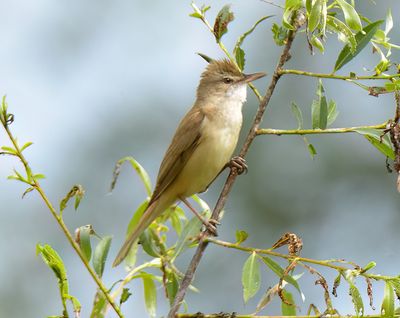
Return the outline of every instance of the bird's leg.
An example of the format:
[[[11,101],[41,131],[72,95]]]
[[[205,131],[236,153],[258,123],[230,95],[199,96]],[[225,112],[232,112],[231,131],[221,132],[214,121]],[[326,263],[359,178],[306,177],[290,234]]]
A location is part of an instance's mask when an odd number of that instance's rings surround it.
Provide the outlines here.
[[[209,232],[215,236],[218,236],[217,232],[216,225],[220,224],[217,220],[211,219],[207,220],[202,217],[192,206],[189,201],[185,198],[180,198],[181,201],[194,213],[196,217],[198,217],[201,222],[205,225]]]
[[[226,167],[228,167],[232,169],[236,169],[238,175],[240,175],[243,173],[247,173],[248,169],[245,159],[239,156],[236,156],[232,158],[229,163],[227,163]]]

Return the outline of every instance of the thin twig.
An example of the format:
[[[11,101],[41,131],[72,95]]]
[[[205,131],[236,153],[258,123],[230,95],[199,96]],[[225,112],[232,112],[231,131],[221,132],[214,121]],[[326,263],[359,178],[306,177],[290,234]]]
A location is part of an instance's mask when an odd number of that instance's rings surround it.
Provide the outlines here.
[[[197,313],[191,314],[187,313],[185,314],[177,314],[175,318],[219,318],[224,317],[247,318],[255,318],[253,314],[244,315],[240,315],[235,313],[223,313],[209,314]],[[290,318],[294,316],[284,316],[278,315],[274,316],[268,315],[267,316],[263,315],[264,316],[255,316],[257,318]],[[329,315],[330,318],[353,318],[360,317],[355,315],[344,315],[346,316],[338,315]],[[321,315],[302,315],[300,316],[296,316],[296,318],[320,318],[325,316]],[[378,314],[376,315],[364,315],[363,318],[381,318],[383,315]],[[400,314],[395,314],[392,318],[396,318],[400,317]]]
[[[332,74],[320,73],[316,73],[298,70],[288,69],[281,69],[279,72],[280,75],[289,74],[293,75],[306,76],[316,78],[323,78],[332,79],[347,80],[351,81],[356,80],[388,80],[400,77],[400,74],[385,75],[373,76],[356,76],[358,75],[351,76],[347,76]]]
[[[241,157],[245,157],[248,151],[250,146],[257,135],[257,131],[261,122],[264,113],[272,96],[277,83],[281,76],[280,71],[290,56],[289,52],[291,48],[297,29],[289,31],[287,40],[274,72],[269,86],[264,96],[261,100],[254,120],[245,142],[241,149],[240,154]],[[209,234],[207,230],[205,230],[200,237],[199,244],[186,271],[186,272],[169,313],[167,318],[174,318],[179,309],[188,288],[191,282],[205,250],[208,244],[207,240],[205,239]],[[219,216],[226,202],[229,193],[237,177],[237,173],[235,170],[231,170],[220,195],[212,214],[211,218],[218,221],[219,220]]]
[[[380,275],[376,274],[372,274],[365,272],[360,269],[351,268],[334,264],[335,263],[345,263],[354,267],[354,263],[341,260],[319,260],[302,257],[295,255],[291,255],[279,253],[271,249],[263,249],[243,246],[236,244],[220,240],[213,238],[207,238],[205,242],[211,243],[228,248],[234,249],[250,253],[254,252],[258,254],[263,254],[281,258],[286,259],[290,261],[295,259],[299,262],[312,264],[327,267],[339,271],[356,270],[360,275],[371,279],[380,280],[386,280],[395,279],[396,277]]]
[[[356,130],[361,129],[386,129],[387,122],[381,124],[368,126],[362,126],[350,127],[340,128],[318,129],[295,129],[291,130],[275,129],[258,129],[256,133],[258,135],[298,135],[321,134],[326,134],[347,133],[356,132]]]
[[[62,231],[65,235],[68,241],[77,254],[99,288],[103,293],[105,297],[116,313],[120,318],[124,317],[119,307],[113,300],[108,292],[107,288],[100,279],[90,265],[86,259],[83,253],[78,245],[75,241],[72,235],[64,222],[62,218],[58,213],[44,192],[40,185],[38,181],[33,177],[32,184],[33,188],[37,191],[43,200],[45,204],[61,228]],[[17,155],[21,161],[26,171],[31,171],[31,169],[16,140],[12,134],[6,122],[2,124],[6,132],[16,151]]]

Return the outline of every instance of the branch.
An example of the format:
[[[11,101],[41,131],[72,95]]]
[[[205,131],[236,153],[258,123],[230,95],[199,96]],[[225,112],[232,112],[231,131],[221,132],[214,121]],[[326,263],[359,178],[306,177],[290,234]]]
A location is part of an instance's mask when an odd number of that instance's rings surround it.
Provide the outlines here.
[[[226,313],[208,314],[198,313],[192,314],[186,313],[188,314],[177,314],[175,318],[232,318],[270,318],[290,318],[294,316],[269,316],[271,315],[263,316],[254,316],[253,314],[247,315],[239,315],[235,313]],[[329,315],[330,318],[357,318],[360,316],[352,315],[344,315],[346,316],[338,315]],[[319,315],[303,315],[301,316],[296,316],[296,318],[320,318],[324,316]],[[361,317],[365,318],[380,318],[383,316],[379,314],[377,315],[365,315]],[[400,314],[395,314],[392,318],[396,318],[400,317]]]
[[[326,260],[318,260],[302,257],[295,255],[289,255],[276,252],[271,248],[269,249],[262,249],[250,247],[245,247],[237,244],[211,238],[207,238],[206,241],[217,245],[246,252],[254,252],[260,254],[264,254],[273,256],[289,260],[294,260],[294,259],[298,262],[308,263],[322,266],[331,268],[339,271],[354,270],[354,268],[350,268],[334,264],[332,263],[345,263],[354,266],[356,265],[354,263],[338,259]],[[387,276],[375,274],[371,274],[364,272],[362,268],[358,269],[360,273],[359,275],[372,279],[381,280],[386,280],[395,279],[396,277]]]
[[[387,124],[386,122],[381,124],[369,126],[363,126],[349,127],[341,128],[319,129],[295,129],[291,130],[273,129],[258,129],[256,132],[257,136],[260,135],[298,135],[321,134],[328,134],[343,133],[347,133],[356,132],[357,129],[367,129],[365,128],[374,129],[385,129]]]
[[[286,69],[282,69],[278,71],[280,75],[290,74],[295,75],[312,77],[317,78],[325,78],[330,79],[349,80],[349,81],[356,80],[388,80],[400,77],[400,74],[387,75],[371,76],[356,76],[358,75],[350,76],[345,76],[333,74],[317,73],[310,72],[298,70]]]
[[[248,151],[250,146],[257,135],[257,131],[261,122],[264,113],[274,92],[276,86],[281,76],[280,71],[285,63],[290,57],[290,50],[298,28],[300,27],[296,23],[296,30],[289,30],[287,41],[281,54],[268,88],[264,96],[260,101],[260,103],[252,125],[245,142],[241,149],[240,154],[241,157],[245,157]],[[199,240],[199,244],[186,271],[185,275],[182,281],[168,315],[168,318],[175,318],[181,304],[184,299],[186,292],[193,279],[194,274],[196,271],[205,250],[208,244],[206,238],[209,234],[206,228],[202,233]],[[221,212],[226,202],[228,196],[237,176],[236,170],[231,170],[220,195],[212,214],[211,218],[218,221]]]
[[[70,232],[63,220],[54,207],[46,195],[44,191],[37,180],[33,176],[30,184],[39,194],[48,208],[52,215],[56,220],[62,231],[65,235],[68,241],[77,254],[97,285],[99,289],[103,292],[104,296],[120,318],[124,317],[120,309],[117,305],[113,300],[108,292],[107,288],[91,267],[86,259],[79,246],[75,241],[73,236]],[[20,159],[24,167],[28,174],[31,174],[31,169],[17,142],[15,137],[12,134],[9,128],[9,124],[7,121],[1,122],[8,136],[14,147],[16,152],[16,156]],[[4,116],[6,113],[4,110]]]

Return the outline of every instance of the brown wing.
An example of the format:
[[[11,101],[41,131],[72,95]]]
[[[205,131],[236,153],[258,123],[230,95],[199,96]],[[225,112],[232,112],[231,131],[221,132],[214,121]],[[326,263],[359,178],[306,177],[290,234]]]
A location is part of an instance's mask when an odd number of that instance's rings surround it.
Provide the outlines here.
[[[200,141],[201,136],[200,131],[201,124],[204,118],[204,115],[199,108],[192,108],[185,116],[180,123],[177,129],[170,145],[161,164],[155,189],[152,196],[150,203],[157,199],[176,178],[182,170],[191,155],[197,147]]]

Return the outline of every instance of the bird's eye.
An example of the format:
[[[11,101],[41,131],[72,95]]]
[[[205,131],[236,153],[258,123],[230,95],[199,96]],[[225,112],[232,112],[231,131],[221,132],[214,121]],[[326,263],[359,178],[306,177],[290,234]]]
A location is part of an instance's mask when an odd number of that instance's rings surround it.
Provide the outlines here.
[[[225,84],[229,84],[233,82],[233,79],[232,79],[228,77],[224,77],[223,80],[223,81]]]

